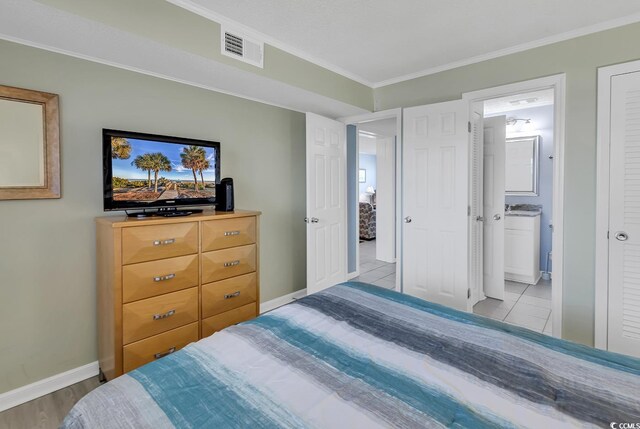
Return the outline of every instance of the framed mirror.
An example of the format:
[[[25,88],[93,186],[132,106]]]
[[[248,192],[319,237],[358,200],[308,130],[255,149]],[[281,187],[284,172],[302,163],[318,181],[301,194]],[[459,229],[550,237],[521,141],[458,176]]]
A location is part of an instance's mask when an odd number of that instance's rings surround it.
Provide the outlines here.
[[[0,200],[60,198],[59,126],[59,105],[58,96],[54,94],[5,86],[0,86]]]
[[[539,154],[539,136],[528,136],[524,137],[507,138],[505,152],[505,194],[511,196],[538,196]]]

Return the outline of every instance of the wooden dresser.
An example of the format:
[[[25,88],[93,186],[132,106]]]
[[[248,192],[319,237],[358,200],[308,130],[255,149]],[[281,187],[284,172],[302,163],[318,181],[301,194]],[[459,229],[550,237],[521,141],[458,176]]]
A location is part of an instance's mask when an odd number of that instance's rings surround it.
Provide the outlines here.
[[[164,218],[158,217],[141,220],[119,216],[97,217],[97,291],[99,360],[102,376],[109,380],[177,350],[188,344],[231,325],[256,317],[259,313],[259,212],[238,210],[234,212],[206,212],[185,217]]]

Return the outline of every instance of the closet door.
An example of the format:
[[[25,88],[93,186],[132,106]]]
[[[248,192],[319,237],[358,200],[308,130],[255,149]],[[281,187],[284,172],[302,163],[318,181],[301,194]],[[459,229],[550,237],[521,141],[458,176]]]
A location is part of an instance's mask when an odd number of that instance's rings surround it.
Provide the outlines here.
[[[640,357],[640,72],[625,74],[611,77],[610,148],[609,267],[608,350]]]

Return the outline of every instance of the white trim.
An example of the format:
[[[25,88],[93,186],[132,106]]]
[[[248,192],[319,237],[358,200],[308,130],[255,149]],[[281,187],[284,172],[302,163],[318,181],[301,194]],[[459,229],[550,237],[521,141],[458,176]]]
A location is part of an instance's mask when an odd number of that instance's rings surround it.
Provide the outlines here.
[[[99,374],[99,363],[96,361],[67,371],[12,390],[4,393],[0,394],[0,412],[1,412],[61,389],[95,376]]]
[[[263,314],[267,312],[275,309],[286,304],[290,303],[307,295],[307,289],[306,288],[299,290],[262,303],[260,305],[260,314]]]
[[[565,99],[566,77],[563,73],[555,75],[491,88],[470,92],[463,94],[463,99],[468,100],[470,104],[475,101],[481,101],[521,93],[552,88],[554,89],[554,140],[553,203],[552,216],[554,227],[552,238],[553,258],[552,316],[553,336],[558,338],[562,336],[562,295],[564,276],[564,234],[564,164],[566,105]]]
[[[597,165],[596,179],[597,183],[596,198],[596,219],[595,244],[596,248],[595,263],[595,289],[594,346],[601,349],[608,349],[608,313],[609,243],[607,236],[609,229],[610,157],[610,114],[611,78],[616,75],[640,71],[640,61],[632,61],[625,63],[599,68],[597,78]]]
[[[402,144],[403,140],[402,129],[402,122],[403,120],[401,107],[377,112],[339,118],[338,120],[342,122],[346,125],[352,124],[357,126],[359,124],[383,119],[396,118],[396,275],[395,290],[399,292],[403,292],[402,277],[402,180]],[[359,257],[357,263],[359,273]],[[359,255],[359,245],[356,253]],[[359,220],[359,209],[357,215]]]
[[[532,49],[564,41],[583,36],[635,23],[640,21],[640,13],[635,13],[619,18],[583,27],[577,29],[507,48],[483,54],[442,65],[433,67],[420,71],[377,82],[372,85],[374,89],[410,80],[457,68],[493,59]]]
[[[348,71],[334,64],[302,51],[276,39],[218,13],[208,8],[202,6],[190,0],[166,0],[167,2],[215,22],[233,27],[251,35],[278,49],[349,79],[366,86],[370,88],[374,88],[374,83],[354,73]]]

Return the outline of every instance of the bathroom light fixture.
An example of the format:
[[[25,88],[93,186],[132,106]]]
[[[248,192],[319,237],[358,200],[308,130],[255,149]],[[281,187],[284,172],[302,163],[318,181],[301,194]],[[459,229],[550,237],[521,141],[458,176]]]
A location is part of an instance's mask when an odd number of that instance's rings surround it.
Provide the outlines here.
[[[522,121],[526,124],[531,124],[531,120],[530,118],[524,119],[526,118],[517,118],[511,117],[506,120],[506,125],[513,125],[517,124],[518,121]]]

